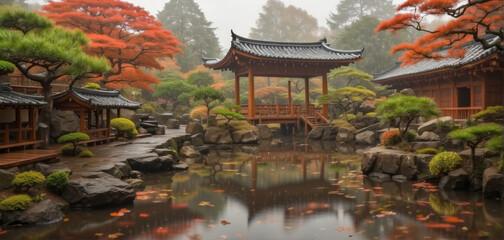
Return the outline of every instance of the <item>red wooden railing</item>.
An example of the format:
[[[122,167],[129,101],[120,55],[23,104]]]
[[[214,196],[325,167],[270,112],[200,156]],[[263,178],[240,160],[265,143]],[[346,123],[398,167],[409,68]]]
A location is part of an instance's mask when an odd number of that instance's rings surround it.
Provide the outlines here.
[[[470,118],[470,116],[483,110],[483,108],[481,107],[459,107],[457,108],[440,108],[441,112],[442,112],[442,116],[450,116],[454,119],[466,119]]]

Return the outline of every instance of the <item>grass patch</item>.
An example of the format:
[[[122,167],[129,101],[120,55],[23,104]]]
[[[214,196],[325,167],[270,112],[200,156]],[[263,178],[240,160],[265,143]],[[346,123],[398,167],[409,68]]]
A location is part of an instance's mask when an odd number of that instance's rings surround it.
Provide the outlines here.
[[[344,128],[349,129],[355,132],[356,131],[355,127],[348,122],[344,120],[338,119],[331,121],[331,123],[332,125],[339,128]]]
[[[238,120],[233,120],[229,122],[229,126],[230,126],[233,132],[246,132],[253,131],[257,130],[257,128],[246,121]],[[225,127],[225,125],[223,124],[219,124],[220,127]]]

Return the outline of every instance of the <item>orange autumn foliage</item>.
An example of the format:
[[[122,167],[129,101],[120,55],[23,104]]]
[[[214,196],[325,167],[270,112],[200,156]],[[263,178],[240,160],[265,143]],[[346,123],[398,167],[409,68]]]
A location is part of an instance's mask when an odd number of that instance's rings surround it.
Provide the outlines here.
[[[162,28],[162,24],[142,8],[129,3],[118,0],[64,0],[62,1],[49,1],[49,4],[44,6],[41,13],[52,20],[58,25],[68,28],[82,30],[92,42],[85,50],[92,55],[103,56],[107,58],[113,70],[105,74],[100,80],[108,86],[118,88],[128,85],[152,90],[151,84],[156,84],[160,81],[155,77],[149,75],[140,70],[140,67],[161,70],[168,64],[163,58],[173,58],[176,53],[182,54],[182,50],[178,47],[182,45],[171,32]]]
[[[188,75],[190,75],[197,72],[202,71],[208,71],[208,67],[207,69],[204,65],[199,65],[194,68],[194,69],[189,71],[182,76],[186,79],[190,76]]]
[[[407,0],[397,8],[397,14],[391,19],[382,21],[375,30],[382,31],[387,30],[392,32],[411,27],[419,31],[428,32],[413,43],[402,43],[393,47],[391,52],[404,51],[403,55],[400,58],[404,65],[414,64],[426,58],[440,59],[449,57],[454,58],[459,58],[464,56],[466,52],[462,44],[474,40],[481,43],[485,49],[496,47],[501,50],[504,50],[504,33],[502,30],[504,26],[504,1],[500,0],[482,0],[478,1],[456,0]],[[429,30],[425,28],[423,21],[428,16],[434,16],[438,17],[451,16],[450,20],[445,24],[438,27],[434,30]],[[446,46],[450,47],[447,53],[443,55],[436,52],[438,50]],[[492,41],[493,38],[483,38],[484,35],[494,36],[499,36],[501,41]]]

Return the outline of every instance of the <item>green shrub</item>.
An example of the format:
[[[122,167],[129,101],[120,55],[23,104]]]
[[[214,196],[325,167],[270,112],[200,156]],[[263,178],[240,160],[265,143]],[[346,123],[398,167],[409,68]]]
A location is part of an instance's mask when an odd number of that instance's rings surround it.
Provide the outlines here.
[[[475,114],[472,117],[476,119],[477,120],[482,120],[485,122],[493,122],[500,117],[502,117],[504,114],[504,106],[496,106],[492,107],[489,107],[485,110]]]
[[[406,138],[407,142],[412,142],[417,141],[415,140],[419,137],[418,136],[417,132],[413,131],[408,131],[406,134]]]
[[[24,172],[17,174],[12,182],[12,185],[19,190],[25,189],[27,193],[31,187],[39,187],[44,183],[46,179],[45,179],[44,175],[39,172],[33,171],[26,171],[28,172]]]
[[[0,60],[0,72],[8,73],[12,73],[15,69],[16,68],[15,65],[10,62],[2,60]]]
[[[62,136],[58,138],[58,143],[71,143],[73,146],[73,150],[72,150],[75,155],[77,154],[77,145],[82,141],[86,141],[90,139],[88,135],[84,133],[79,132],[75,132],[73,133],[69,133]]]
[[[37,195],[33,198],[33,202],[37,203],[42,201],[46,195],[46,193],[42,193],[38,195]]]
[[[462,159],[457,153],[453,152],[444,152],[438,154],[432,158],[431,162],[429,164],[429,168],[432,175],[443,175],[458,168],[462,165]]]
[[[101,87],[99,84],[95,83],[89,83],[85,85],[84,88],[93,89],[97,90],[102,88]]]
[[[498,136],[491,139],[485,144],[486,148],[497,151],[502,151],[503,149],[503,143],[502,136]]]
[[[0,211],[15,211],[19,210],[23,211],[27,209],[31,201],[31,199],[28,195],[22,194],[24,195],[16,195],[8,198],[0,202]]]
[[[56,193],[61,193],[61,192],[66,184],[66,183],[68,179],[69,175],[67,172],[62,171],[58,171],[48,175],[47,180],[47,187],[52,191]]]
[[[90,158],[94,156],[94,155],[90,150],[86,149],[84,150],[83,151],[79,153],[79,157],[82,158]]]
[[[356,117],[356,115],[352,114],[346,114],[348,121],[354,120]],[[344,120],[344,114],[341,114],[339,117],[340,120]]]
[[[420,149],[414,152],[417,154],[429,154],[434,155],[438,154],[438,150],[433,148],[422,148],[424,149]]]
[[[368,117],[373,118],[377,116],[377,113],[375,112],[370,112],[365,115]]]
[[[67,156],[73,156],[77,155],[85,149],[84,147],[78,146],[76,148],[74,152],[74,148],[73,144],[69,143],[62,146],[60,150],[62,154],[62,155]]]
[[[124,118],[116,118],[111,120],[111,127],[117,128],[118,134],[117,138],[118,137],[134,138],[138,133],[138,132],[135,125],[131,120]]]
[[[231,110],[223,109],[215,109],[214,112],[217,115],[221,115],[227,119],[227,121],[225,125],[227,126],[231,120],[242,120],[244,119],[242,114],[230,111]]]

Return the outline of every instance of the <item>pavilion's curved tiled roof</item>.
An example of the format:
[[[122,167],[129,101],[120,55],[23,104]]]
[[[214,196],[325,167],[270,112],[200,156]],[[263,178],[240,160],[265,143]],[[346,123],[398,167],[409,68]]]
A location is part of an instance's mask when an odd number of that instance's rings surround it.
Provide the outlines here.
[[[232,32],[232,38],[231,47],[245,53],[258,57],[291,60],[310,60],[327,61],[350,60],[356,60],[361,58],[364,49],[356,50],[338,50],[330,47],[325,38],[316,42],[281,42],[257,40],[242,37]],[[212,58],[203,58],[205,65],[214,65],[219,63],[222,59]]]
[[[398,63],[393,67],[381,73],[375,75],[372,81],[381,81],[393,78],[406,76],[429,72],[442,69],[456,68],[464,66],[468,64],[473,63],[495,53],[504,54],[504,52],[499,50],[495,47],[484,50],[482,44],[474,41],[472,41],[465,44],[466,54],[461,58],[446,58],[438,60],[432,59],[425,59],[418,63],[401,67],[401,62]],[[445,48],[438,51],[441,55],[446,55],[448,48]],[[492,41],[500,41],[500,37],[493,37]]]
[[[43,97],[37,96],[33,96],[15,92],[12,89],[8,84],[0,84],[0,105],[21,106],[39,106],[44,105],[47,103],[43,101]]]
[[[141,103],[135,102],[127,99],[120,95],[119,90],[114,90],[110,91],[106,90],[99,90],[83,88],[73,87],[73,88],[61,93],[55,95],[54,99],[57,99],[67,95],[67,94],[71,94],[80,100],[85,102],[92,106],[96,107],[111,108],[119,108],[136,109],[141,107]]]

